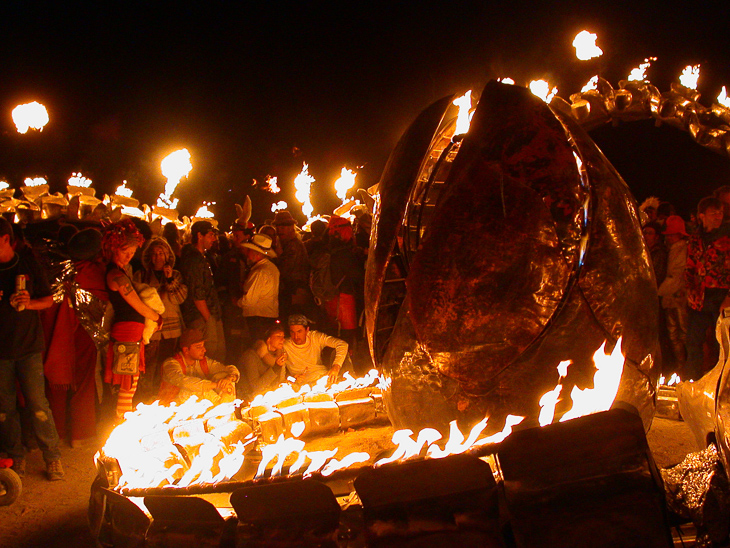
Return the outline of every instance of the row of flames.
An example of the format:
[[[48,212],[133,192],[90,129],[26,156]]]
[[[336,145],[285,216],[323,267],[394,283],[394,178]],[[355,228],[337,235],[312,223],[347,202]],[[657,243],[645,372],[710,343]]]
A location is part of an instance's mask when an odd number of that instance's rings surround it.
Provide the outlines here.
[[[209,401],[192,397],[183,404],[166,407],[156,402],[150,405],[139,404],[136,410],[125,415],[125,421],[114,429],[101,452],[105,458],[115,458],[122,472],[116,490],[162,487],[176,488],[229,481],[244,465],[247,452],[257,441],[261,447],[261,459],[254,477],[276,477],[284,474],[284,465],[290,463],[285,474],[308,476],[317,473],[327,476],[339,470],[371,462],[373,457],[365,452],[351,452],[338,459],[339,448],[321,451],[307,451],[305,441],[298,439],[305,430],[305,423],[294,423],[290,429],[291,436],[280,435],[275,443],[266,444],[242,421],[234,417],[239,401],[214,405]],[[451,421],[449,436],[444,441],[440,432],[431,428],[425,428],[416,434],[410,430],[398,430],[391,436],[395,448],[393,453],[372,463],[375,467],[418,457],[441,458],[503,441],[525,418],[509,414],[501,431],[482,438],[488,423],[487,416],[464,435],[455,421]],[[561,417],[560,422],[609,409],[615,399],[623,372],[624,361],[620,338],[610,355],[605,354],[605,342],[592,357],[596,368],[592,388],[573,388],[571,395],[572,407]],[[325,378],[312,386],[305,385],[298,390],[287,384],[254,399],[248,409],[262,405],[272,411],[276,405],[308,395],[321,394],[336,395],[344,391],[374,386],[384,387],[387,381],[372,370],[359,380],[347,375],[342,382],[328,387]],[[570,362],[566,361],[558,366],[558,385],[540,398],[539,425],[544,426],[552,423]],[[182,432],[189,462],[186,468],[173,442],[174,430],[179,440]],[[242,427],[246,428],[244,436],[239,439],[231,434]]]

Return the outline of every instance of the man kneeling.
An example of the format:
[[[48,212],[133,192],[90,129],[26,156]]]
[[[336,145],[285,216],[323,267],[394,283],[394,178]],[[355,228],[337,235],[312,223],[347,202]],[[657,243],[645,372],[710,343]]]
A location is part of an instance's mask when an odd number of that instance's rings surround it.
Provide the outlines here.
[[[234,365],[225,365],[215,360],[206,358],[205,338],[201,330],[195,329],[185,329],[180,338],[180,352],[163,362],[163,378],[159,393],[160,402],[165,405],[174,402],[181,404],[194,395],[201,399],[206,399],[216,404],[226,401],[232,401],[235,397],[235,383],[239,381],[240,373]]]

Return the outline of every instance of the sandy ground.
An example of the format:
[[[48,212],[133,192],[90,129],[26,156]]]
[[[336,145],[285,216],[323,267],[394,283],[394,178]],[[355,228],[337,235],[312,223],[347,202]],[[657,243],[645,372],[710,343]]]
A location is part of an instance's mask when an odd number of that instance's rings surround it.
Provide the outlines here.
[[[42,455],[36,450],[28,455],[26,475],[23,482],[23,491],[19,499],[12,505],[0,508],[0,548],[35,547],[78,547],[95,546],[87,525],[87,512],[90,486],[95,474],[93,456],[101,443],[81,448],[62,447],[62,456],[66,472],[66,481],[50,482],[45,479]],[[690,432],[685,423],[656,418],[647,438],[658,466],[665,467],[678,463],[689,452],[697,450]],[[388,445],[388,429],[380,428],[365,436],[352,432],[342,437],[342,442],[354,445],[358,437],[366,447],[361,448],[374,454]]]

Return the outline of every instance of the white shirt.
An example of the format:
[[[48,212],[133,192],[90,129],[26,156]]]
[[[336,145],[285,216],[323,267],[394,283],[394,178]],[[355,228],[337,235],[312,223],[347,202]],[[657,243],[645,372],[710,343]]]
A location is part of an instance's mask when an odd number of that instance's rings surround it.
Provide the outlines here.
[[[244,317],[255,316],[270,318],[277,318],[279,314],[278,302],[279,284],[279,269],[267,258],[263,258],[252,267],[243,287],[244,294],[238,302],[238,306],[242,308]]]
[[[346,358],[348,350],[348,345],[345,341],[310,329],[304,344],[300,345],[295,344],[291,339],[286,339],[284,343],[284,350],[287,355],[286,369],[288,374],[297,377],[303,375],[299,380],[299,384],[311,384],[323,376],[328,375],[328,369],[322,363],[321,351],[326,347],[335,348],[335,357],[332,364],[341,366]]]

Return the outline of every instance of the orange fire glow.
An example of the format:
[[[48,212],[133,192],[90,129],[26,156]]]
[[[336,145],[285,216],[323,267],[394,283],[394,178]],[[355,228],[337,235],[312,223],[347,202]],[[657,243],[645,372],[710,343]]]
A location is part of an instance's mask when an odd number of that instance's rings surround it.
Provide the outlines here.
[[[580,60],[588,60],[602,55],[603,51],[596,45],[597,35],[589,32],[587,30],[583,30],[576,35],[572,43],[573,46],[576,50],[576,57]]]
[[[636,68],[632,69],[627,79],[629,81],[648,81],[646,77],[646,71],[650,66],[652,62],[658,59],[655,57],[649,57],[644,60],[644,63],[642,63]]]
[[[551,88],[548,82],[544,80],[535,80],[530,82],[529,87],[530,91],[535,95],[547,103],[549,103],[558,92],[558,89],[555,87]]]
[[[157,202],[158,206],[174,209],[177,207],[178,199],[173,199],[172,195],[183,177],[187,177],[192,169],[191,156],[188,150],[184,148],[171,153],[162,160],[161,165],[162,174],[166,177],[167,181],[165,185],[164,192],[159,195]]]
[[[468,133],[471,119],[470,115],[471,103],[471,89],[462,96],[454,100],[453,104],[458,107],[458,112],[454,137]]]
[[[12,110],[12,117],[14,122],[19,133],[24,134],[31,128],[41,131],[49,121],[49,116],[45,106],[35,101],[30,103],[19,105]]]
[[[294,184],[296,190],[295,195],[296,199],[302,204],[302,213],[308,218],[313,214],[313,207],[310,201],[311,185],[316,180],[308,173],[308,164],[303,162],[303,167],[300,173],[295,177]]]
[[[687,88],[696,90],[700,73],[700,65],[689,65],[683,69],[683,71],[679,78],[681,85]]]

